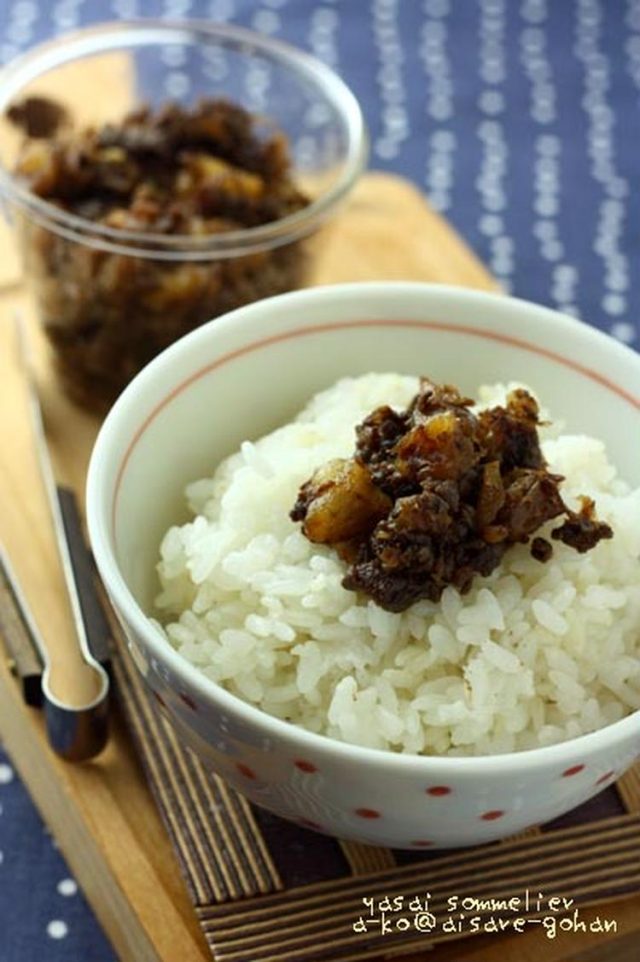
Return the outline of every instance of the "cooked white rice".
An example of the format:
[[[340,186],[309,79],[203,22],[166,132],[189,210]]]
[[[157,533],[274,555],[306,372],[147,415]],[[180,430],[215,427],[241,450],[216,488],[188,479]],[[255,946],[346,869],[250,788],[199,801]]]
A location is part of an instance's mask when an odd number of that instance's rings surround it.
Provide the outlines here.
[[[525,545],[510,549],[500,567],[488,578],[477,578],[466,596],[449,587],[438,604],[420,601],[401,614],[392,614],[341,586],[345,566],[330,548],[311,544],[288,516],[301,483],[325,460],[353,454],[355,424],[381,403],[403,408],[417,390],[417,379],[391,374],[374,374],[343,380],[315,397],[295,420],[254,443],[247,442],[219,466],[212,478],[192,483],[185,492],[194,520],[165,534],[158,568],[162,589],[156,604],[169,643],[213,681],[272,715],[347,742],[408,753],[464,755],[499,753],[547,745],[605,726],[640,708],[640,493],[618,480],[601,441],[581,435],[545,436],[544,452],[553,470],[567,477],[562,491],[569,504],[578,493],[595,497],[599,516],[612,525],[615,535],[584,556],[556,541],[550,563],[535,562]],[[501,385],[480,390],[482,405],[500,403],[507,389]]]

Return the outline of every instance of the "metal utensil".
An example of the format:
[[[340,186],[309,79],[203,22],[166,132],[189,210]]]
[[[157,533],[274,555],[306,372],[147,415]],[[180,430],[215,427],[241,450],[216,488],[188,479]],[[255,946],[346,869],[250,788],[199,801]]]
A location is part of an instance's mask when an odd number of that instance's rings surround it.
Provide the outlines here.
[[[17,578],[4,548],[0,544],[0,633],[6,645],[10,669],[20,683],[24,702],[32,707],[42,707],[41,679],[45,660],[45,649],[36,624],[30,612]]]
[[[81,601],[66,533],[62,508],[50,458],[39,395],[28,353],[26,337],[21,321],[17,316],[16,323],[28,388],[34,437],[43,483],[50,511],[61,567],[65,581],[75,632],[75,639],[56,639],[55,645],[43,638],[44,668],[41,683],[48,735],[52,747],[60,755],[69,761],[82,761],[97,755],[105,746],[108,735],[107,717],[110,682],[108,673],[92,652],[83,616]]]

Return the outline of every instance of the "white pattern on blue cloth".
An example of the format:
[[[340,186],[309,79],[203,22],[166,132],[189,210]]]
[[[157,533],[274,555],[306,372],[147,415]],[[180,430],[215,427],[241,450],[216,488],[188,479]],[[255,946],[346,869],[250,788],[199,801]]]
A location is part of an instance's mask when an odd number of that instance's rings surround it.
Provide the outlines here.
[[[306,48],[339,71],[360,99],[371,133],[373,166],[406,175],[427,191],[434,207],[446,215],[510,291],[579,316],[627,343],[637,346],[640,314],[640,275],[631,269],[640,259],[640,158],[640,0],[576,0],[553,4],[552,0],[480,0],[476,4],[439,0],[405,3],[400,0],[261,0],[56,0],[48,5],[32,0],[4,0],[0,5],[0,63],[12,58],[34,43],[85,23],[139,16],[193,16],[242,24]],[[60,854],[52,844],[13,769],[0,753],[0,916],[3,921],[2,962],[61,962],[70,958],[113,962],[114,955],[80,894],[70,899],[76,889]],[[181,96],[191,86],[190,63],[173,52],[163,82],[166,95]],[[247,93],[257,104],[268,88],[269,74],[258,65],[245,78]],[[229,68],[224,54],[211,54],[200,69],[213,84],[224,79]],[[312,106],[306,120],[310,130],[323,119]],[[304,157],[304,136],[295,148]]]

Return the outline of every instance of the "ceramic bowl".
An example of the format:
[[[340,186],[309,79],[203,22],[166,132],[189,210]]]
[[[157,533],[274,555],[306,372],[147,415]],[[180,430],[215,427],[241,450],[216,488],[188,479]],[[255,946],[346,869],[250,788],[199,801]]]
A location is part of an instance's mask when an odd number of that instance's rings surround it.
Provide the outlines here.
[[[550,747],[489,757],[458,758],[412,756],[362,748],[315,735],[262,713],[215,685],[172,649],[150,621],[160,536],[182,516],[181,494],[188,481],[210,474],[214,465],[247,438],[255,438],[288,420],[312,394],[344,375],[390,370],[450,381],[472,395],[480,383],[514,379],[530,384],[571,431],[585,431],[603,438],[622,475],[635,485],[640,482],[640,356],[584,324],[544,308],[504,296],[424,284],[378,283],[315,288],[249,305],[186,336],[151,363],[124,392],[105,421],[93,452],[88,479],[88,516],[91,541],[100,573],[128,638],[130,654],[149,688],[184,740],[206,765],[255,803],[302,824],[342,837],[391,847],[450,847],[489,842],[559,816],[605,788],[633,762],[640,749],[640,717],[637,713],[592,734]]]

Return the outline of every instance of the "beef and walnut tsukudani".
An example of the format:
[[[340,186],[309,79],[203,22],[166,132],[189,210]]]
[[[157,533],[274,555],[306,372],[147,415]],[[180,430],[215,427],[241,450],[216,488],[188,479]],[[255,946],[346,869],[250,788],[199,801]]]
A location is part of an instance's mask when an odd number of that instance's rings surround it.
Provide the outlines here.
[[[523,388],[511,391],[504,404],[475,413],[472,402],[451,385],[437,385],[423,377],[418,393],[403,412],[380,406],[357,425],[355,455],[349,459],[335,459],[320,467],[301,488],[291,514],[292,521],[302,521],[302,530],[311,542],[333,545],[348,567],[343,583],[346,588],[363,592],[388,611],[402,611],[423,598],[437,602],[448,584],[465,594],[476,575],[490,575],[511,545],[531,542],[531,555],[542,563],[551,559],[552,543],[535,533],[549,520],[564,519],[550,534],[582,554],[613,534],[609,525],[596,519],[594,500],[583,496],[578,512],[568,509],[560,493],[562,477],[549,471],[538,438],[539,409],[535,398]]]
[[[36,195],[66,213],[82,218],[83,243],[37,222],[24,219],[19,230],[27,269],[35,279],[38,304],[47,335],[54,346],[57,366],[70,395],[97,410],[107,407],[141,367],[172,342],[205,321],[249,302],[300,286],[304,277],[305,255],[300,241],[236,256],[216,258],[207,253],[207,240],[280,220],[305,208],[310,201],[294,182],[286,136],[235,104],[210,98],[189,109],[171,103],[156,109],[141,107],[117,122],[97,128],[74,129],[66,116],[38,103],[14,110],[13,120],[28,134],[17,163],[16,176]],[[158,236],[177,239],[173,260],[154,256]],[[180,258],[181,240],[203,251],[201,259]],[[103,228],[110,229],[109,243],[122,245],[122,252],[103,249]]]

